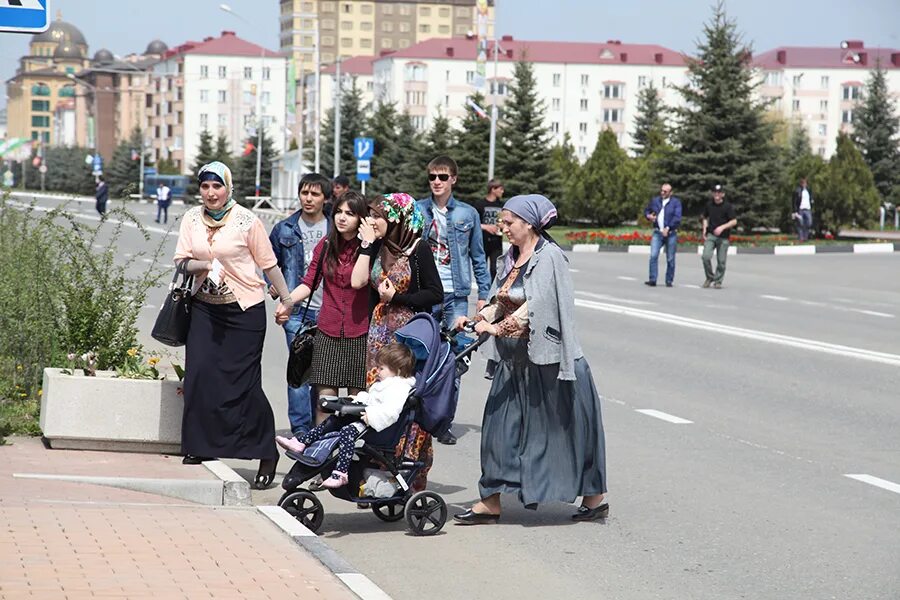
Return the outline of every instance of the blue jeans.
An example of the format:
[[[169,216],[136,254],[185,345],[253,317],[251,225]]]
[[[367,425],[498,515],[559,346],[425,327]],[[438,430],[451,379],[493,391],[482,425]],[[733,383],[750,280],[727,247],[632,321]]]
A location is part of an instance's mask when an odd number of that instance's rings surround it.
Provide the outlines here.
[[[652,237],[651,243],[649,267],[649,280],[653,282],[657,282],[658,272],[658,262],[660,251],[664,245],[666,249],[666,262],[667,264],[665,282],[670,284],[674,281],[677,244],[677,232],[671,231],[667,237],[664,237],[660,231],[654,230]]]
[[[305,383],[297,389],[288,385],[288,415],[292,433],[298,438],[308,432],[313,424],[314,405],[316,401],[316,397],[309,384]],[[301,315],[292,315],[287,323],[283,326],[285,331],[287,344],[290,352],[291,343],[302,324]],[[308,310],[306,321],[314,323],[317,319],[317,310]]]
[[[167,223],[168,205],[157,204],[157,211],[156,222]],[[160,219],[161,215],[163,218],[162,222]]]
[[[433,316],[441,322],[444,327],[448,329],[452,328],[458,317],[464,316],[468,316],[468,298],[465,297],[461,298],[457,297],[452,294],[444,294],[444,300],[442,304],[438,305],[433,308]],[[457,406],[460,386],[460,379],[458,376],[455,381],[454,398],[453,406]],[[452,421],[456,418],[454,413],[448,431],[452,426]]]
[[[809,238],[809,233],[812,226],[812,213],[810,209],[799,209],[798,230],[798,237],[800,241],[807,241]]]

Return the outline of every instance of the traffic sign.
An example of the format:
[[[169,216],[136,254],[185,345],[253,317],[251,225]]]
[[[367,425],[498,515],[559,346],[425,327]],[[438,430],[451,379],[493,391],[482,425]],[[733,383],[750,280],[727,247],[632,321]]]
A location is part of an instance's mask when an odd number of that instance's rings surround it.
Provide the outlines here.
[[[354,139],[354,155],[357,161],[364,160],[368,161],[373,157],[374,151],[374,139],[366,137],[359,137]]]
[[[42,174],[46,174],[48,169],[46,165],[45,164],[41,164],[39,168],[39,172]]]
[[[50,21],[48,4],[49,0],[0,0],[0,32],[35,33],[45,32],[49,27]]]
[[[103,163],[102,156],[98,153],[93,156],[92,167],[92,174],[95,176],[102,175],[103,167]]]
[[[356,177],[358,181],[366,181],[370,180],[370,171],[371,165],[370,160],[357,160],[357,173]]]

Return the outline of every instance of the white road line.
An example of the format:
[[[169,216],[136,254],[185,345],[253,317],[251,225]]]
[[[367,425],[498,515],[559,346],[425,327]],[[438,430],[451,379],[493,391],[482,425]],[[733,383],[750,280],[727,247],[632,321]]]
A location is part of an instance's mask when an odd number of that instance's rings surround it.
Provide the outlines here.
[[[866,474],[846,474],[843,476],[856,480],[900,494],[900,484],[899,484]]]
[[[606,300],[624,303],[624,304],[643,305],[657,305],[657,303],[653,302],[620,298],[604,294],[599,294],[588,292],[580,292],[579,290],[578,294],[602,300]]]
[[[43,212],[49,212],[55,209],[36,205],[34,206],[15,201],[9,201],[8,204],[22,208],[32,208],[35,210]],[[144,229],[147,231],[164,235],[178,236],[179,230],[168,230],[156,227],[145,226]],[[135,229],[139,228],[134,222],[123,222],[116,219],[110,218],[105,221],[111,224],[120,224]],[[102,221],[100,217],[96,215],[77,214],[76,217],[87,220],[97,222]]]
[[[700,287],[699,285],[691,284],[679,284],[678,287],[682,287],[696,289],[700,289]]]
[[[629,276],[617,276],[617,279],[627,281],[637,281],[637,278]]]
[[[363,600],[391,600],[391,597],[375,584],[366,576],[359,573],[335,573],[336,576],[352,591]]]
[[[155,309],[156,307],[155,305],[151,304],[145,304],[143,308],[148,309]]]
[[[863,309],[859,309],[849,308],[850,311],[872,316],[887,318],[894,318],[895,316],[891,314]]]
[[[578,273],[581,271],[578,269],[569,268],[569,272],[572,273]]]
[[[835,355],[848,357],[900,367],[900,355],[835,344],[809,339],[743,328],[679,316],[673,314],[587,300],[575,299],[576,306],[644,319],[672,325],[685,327],[759,341]]]
[[[788,301],[789,299],[790,298],[781,296],[773,295],[761,295],[760,297],[764,299],[767,299],[777,301]]]
[[[638,412],[653,417],[676,424],[690,424],[694,422],[667,413],[652,409],[634,409]]]
[[[142,258],[141,260],[146,263],[152,263],[153,261],[153,259],[147,258]]]
[[[805,300],[794,300],[798,303],[809,306],[818,306],[825,307],[840,311],[848,311],[883,318],[895,318],[895,315],[883,312],[864,309],[860,309],[841,306],[831,305],[821,302]],[[773,295],[760,295],[760,298],[778,301],[787,301],[791,298]],[[844,299],[834,299],[839,302],[849,303],[854,302]]]

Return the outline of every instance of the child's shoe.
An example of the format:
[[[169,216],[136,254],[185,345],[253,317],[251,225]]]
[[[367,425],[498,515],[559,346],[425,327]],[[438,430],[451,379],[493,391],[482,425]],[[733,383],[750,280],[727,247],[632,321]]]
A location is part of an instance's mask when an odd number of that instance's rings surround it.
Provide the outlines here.
[[[348,483],[348,474],[337,471],[333,471],[332,475],[324,480],[322,484],[322,488],[333,489],[338,488]]]
[[[306,444],[301,443],[296,437],[288,438],[281,436],[276,436],[275,441],[281,448],[298,454],[302,454],[306,447]]]

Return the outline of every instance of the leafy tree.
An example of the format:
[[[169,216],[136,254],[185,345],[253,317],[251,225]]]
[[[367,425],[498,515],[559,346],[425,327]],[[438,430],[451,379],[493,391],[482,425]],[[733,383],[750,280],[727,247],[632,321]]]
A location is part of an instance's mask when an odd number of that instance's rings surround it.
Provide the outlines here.
[[[497,157],[497,171],[504,183],[507,195],[512,196],[525,193],[540,193],[552,198],[559,195],[559,182],[551,167],[551,136],[544,123],[545,105],[538,94],[533,64],[520,60],[514,67],[514,81],[509,87],[509,95],[505,105],[498,134]]]
[[[451,128],[450,123],[439,107],[433,120],[432,126],[426,135],[425,144],[428,154],[433,157],[440,155],[450,155],[454,154],[455,138],[454,132]]]
[[[666,123],[667,109],[660,99],[658,90],[651,81],[649,86],[642,89],[639,93],[633,138],[634,142],[634,150],[638,156],[646,156],[668,144],[668,129]]]
[[[866,227],[873,225],[880,201],[872,174],[865,162],[861,153],[849,136],[842,132],[838,135],[836,151],[829,162],[816,195],[816,215],[820,228],[837,234],[841,229],[849,226]]]
[[[454,191],[455,197],[463,200],[470,201],[486,195],[487,191],[490,133],[490,119],[481,117],[470,106],[465,105],[465,116],[461,123],[461,128],[457,133],[455,147],[451,154],[457,162],[459,169],[459,176]],[[472,96],[471,100],[480,107],[485,107],[485,97],[479,92]]]
[[[900,119],[894,109],[895,100],[887,86],[886,73],[879,60],[870,76],[862,104],[856,108],[854,115],[854,127],[856,138],[865,160],[872,173],[876,187],[883,201],[892,201],[896,203],[900,198]]]
[[[252,150],[241,155],[237,160],[233,172],[235,198],[239,203],[247,204],[245,197],[255,196],[255,187],[257,156],[258,149],[257,144],[257,136],[253,135],[247,139],[247,144],[252,144]],[[271,196],[272,171],[272,161],[277,155],[267,131],[263,125],[261,133],[262,149],[260,171],[260,196]]]
[[[704,26],[705,39],[699,44],[697,56],[688,62],[689,84],[678,88],[685,101],[685,105],[675,110],[678,117],[677,148],[665,155],[661,162],[662,172],[683,202],[686,215],[698,215],[709,197],[709,188],[718,182],[724,184],[738,212],[740,226],[747,228],[775,225],[778,215],[777,182],[779,178],[778,152],[772,140],[773,124],[765,119],[766,103],[754,99],[755,79],[749,63],[751,49],[743,44],[734,24],[725,14],[724,3],[720,0],[714,11],[712,20]]]
[[[198,147],[194,162],[191,168],[191,174],[196,175],[203,166],[217,159],[213,145],[213,139],[212,135],[208,130],[204,129],[200,135]],[[191,176],[188,183],[187,192],[190,197],[199,194],[199,185],[195,176]]]
[[[132,150],[142,151],[142,135],[140,130],[135,127],[129,139],[118,144],[105,171],[111,197],[126,198],[132,193],[137,193],[141,175],[139,159],[132,158]]]
[[[361,89],[357,85],[355,76],[347,90],[346,83],[342,83],[339,163],[338,173],[345,175],[351,179],[351,187],[358,187],[358,183],[355,177],[356,169],[356,161],[353,151],[353,140],[367,130],[367,126]],[[320,155],[321,169],[323,174],[330,177],[334,172],[334,109],[329,109],[322,124]]]
[[[375,108],[369,120],[367,134],[374,139],[374,153],[370,168],[370,180],[366,190],[383,193],[390,193],[396,190],[391,187],[394,182],[390,179],[398,166],[392,162],[395,156],[391,151],[398,142],[397,122],[398,117],[394,103],[380,102]]]
[[[581,172],[581,166],[576,156],[574,147],[571,142],[570,136],[566,132],[562,143],[553,147],[551,154],[551,164],[553,169],[559,176],[559,185],[561,192],[557,198],[551,198],[556,204],[560,220],[570,222],[577,217],[576,207],[578,190],[576,188]]]
[[[218,161],[228,165],[231,165],[233,157],[231,153],[230,146],[227,137],[224,131],[220,131],[216,138],[214,150],[211,157],[213,161]]]

